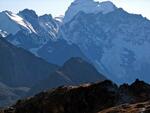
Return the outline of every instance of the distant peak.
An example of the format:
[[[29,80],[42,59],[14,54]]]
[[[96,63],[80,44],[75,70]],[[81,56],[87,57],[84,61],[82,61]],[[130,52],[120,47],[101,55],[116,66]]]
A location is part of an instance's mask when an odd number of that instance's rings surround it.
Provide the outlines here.
[[[12,14],[12,12],[7,10],[0,12],[4,14],[10,14],[8,15]]]
[[[97,2],[98,5],[96,6],[99,7],[99,11],[101,8],[101,12],[105,14],[106,13],[108,13],[113,11],[118,8],[110,1],[105,1],[103,2]]]
[[[40,15],[40,19],[49,20],[53,19],[52,15],[50,14],[45,14],[41,16]]]
[[[25,17],[29,15],[31,15],[33,17],[38,18],[38,16],[34,10],[29,9],[25,9],[21,11],[19,11],[19,15]]]
[[[75,0],[72,4],[82,3],[85,4],[90,3],[94,4],[93,3],[98,5],[99,6],[105,5],[110,6],[116,8],[116,6],[110,1],[102,1],[102,2],[91,0]],[[83,4],[81,4],[79,4],[81,5]]]
[[[115,10],[116,9],[118,8],[113,4],[113,3],[109,1],[101,2],[97,2],[93,0],[75,0],[68,9],[65,14],[65,15],[64,21],[65,23],[70,21],[75,15],[82,11],[82,12],[89,13],[97,13],[102,12],[100,13],[106,14]]]
[[[104,1],[102,2],[96,2],[99,3],[101,5],[107,5],[113,7],[114,8],[118,8],[112,3],[114,2],[108,1]]]
[[[50,14],[45,14],[40,17],[51,17],[52,19],[52,15]]]
[[[35,13],[35,11],[30,9],[25,9],[19,12],[25,12],[28,13],[26,12],[31,13]]]
[[[94,0],[74,0],[73,4],[74,3],[78,3],[85,2],[94,2]]]

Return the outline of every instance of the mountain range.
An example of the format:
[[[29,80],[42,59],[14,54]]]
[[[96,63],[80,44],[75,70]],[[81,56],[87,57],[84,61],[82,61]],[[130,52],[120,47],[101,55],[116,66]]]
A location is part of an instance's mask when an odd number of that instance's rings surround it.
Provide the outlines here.
[[[49,63],[40,58],[39,58],[27,51],[21,48],[16,47],[8,42],[4,38],[0,37],[0,106],[7,106],[15,102],[16,100],[21,98],[24,97],[31,87],[32,86],[41,80],[46,79],[49,75],[51,73],[59,68],[59,66],[52,64]]]
[[[149,60],[150,56],[149,50],[150,46],[150,20],[145,18],[140,15],[135,14],[131,14],[125,11],[121,8],[117,8],[114,4],[108,1],[100,3],[92,0],[77,0],[71,4],[71,5],[68,9],[64,18],[65,23],[61,26],[59,34],[59,38],[65,39],[68,43],[72,43],[77,45],[81,50],[91,61],[95,65],[99,71],[105,75],[110,79],[118,83],[122,83],[126,82],[130,83],[137,78],[150,82],[149,74],[150,64]],[[75,17],[74,15],[75,12]]]
[[[58,39],[57,41],[57,36],[60,24],[62,24],[60,22],[54,19],[53,19],[51,15],[46,15],[38,16],[35,11],[27,9],[23,9],[25,10],[21,11],[17,14],[15,14],[9,11],[4,11],[0,13],[0,22],[5,20],[4,24],[2,24],[0,25],[1,33],[9,42],[18,47],[21,47],[29,51],[37,56],[42,58],[51,63],[61,65],[70,58],[73,57],[80,57],[84,59],[87,59],[85,55],[83,54],[79,48],[79,47],[74,44],[68,44],[65,40],[61,39]],[[6,34],[3,33],[5,30]],[[10,26],[12,27],[8,27],[8,25]]]
[[[0,39],[0,64],[1,62],[0,71],[0,82],[1,80],[0,89],[1,90],[0,97],[0,106],[5,106],[9,105],[13,103],[18,99],[28,96],[31,96],[42,91],[50,88],[54,88],[58,87],[62,85],[77,85],[88,82],[102,81],[108,79],[99,73],[93,65],[78,57],[74,57],[68,60],[63,66],[59,66],[54,64],[49,63],[42,59],[37,57],[26,50],[22,48],[17,47],[11,44],[2,37]]]
[[[10,86],[24,86],[29,87],[36,83],[44,78],[48,77],[48,75],[57,69],[58,69],[59,66],[52,64],[49,63],[40,58],[39,58],[27,51],[21,48],[16,47],[5,40],[6,39],[0,38],[0,64],[1,62],[0,71],[0,81]]]
[[[75,0],[69,7],[64,16],[64,17],[53,18],[49,13],[41,16],[37,15],[35,11],[28,9],[21,10],[16,14],[10,11],[4,11],[0,12],[0,83],[0,87],[2,87],[2,97],[6,98],[0,98],[0,105],[4,106],[14,102],[18,99],[28,96],[32,96],[37,93],[50,88],[54,88],[65,85],[76,85],[100,81],[108,79],[118,84],[134,82],[136,77],[149,83],[150,79],[149,75],[150,71],[150,55],[149,51],[150,45],[150,20],[149,20],[141,15],[127,13],[124,9],[116,7],[111,1],[100,2],[96,2],[93,0]],[[129,98],[127,92],[122,91],[122,97],[125,97],[124,102],[130,100],[135,97]],[[127,91],[129,86],[127,84]],[[116,89],[118,87],[114,85]],[[120,89],[115,91],[120,91]]]
[[[75,0],[70,6],[66,12],[64,18],[61,18],[61,21],[52,17],[52,16],[46,14],[42,16],[38,16],[33,10],[26,9],[16,14],[9,11],[4,11],[0,13],[0,20],[3,24],[0,25],[1,33],[9,42],[18,47],[21,47],[31,52],[37,56],[42,58],[47,61],[51,63],[59,65],[63,65],[69,58],[74,57],[79,57],[90,62],[97,68],[99,72],[105,75],[110,79],[118,83],[131,82],[138,78],[150,82],[149,75],[148,77],[150,65],[149,58],[150,56],[148,52],[149,48],[149,44],[150,30],[149,32],[150,21],[140,15],[132,14],[125,11],[121,8],[116,7],[113,3],[108,1],[99,3],[92,0]]]

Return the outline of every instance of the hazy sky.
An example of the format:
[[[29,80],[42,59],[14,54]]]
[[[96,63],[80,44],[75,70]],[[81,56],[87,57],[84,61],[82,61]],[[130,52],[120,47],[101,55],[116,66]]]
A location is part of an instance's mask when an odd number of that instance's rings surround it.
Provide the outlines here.
[[[56,16],[63,15],[66,10],[73,0],[0,0],[0,11],[7,10],[9,10],[15,12],[15,13],[22,9],[27,8],[35,10],[38,14],[39,15],[46,14],[44,13],[51,14],[54,16]],[[116,5],[123,8],[127,11],[132,13],[141,14],[144,16],[145,16],[150,19],[150,0],[109,0],[111,1]],[[105,0],[96,0],[99,1],[107,1]]]

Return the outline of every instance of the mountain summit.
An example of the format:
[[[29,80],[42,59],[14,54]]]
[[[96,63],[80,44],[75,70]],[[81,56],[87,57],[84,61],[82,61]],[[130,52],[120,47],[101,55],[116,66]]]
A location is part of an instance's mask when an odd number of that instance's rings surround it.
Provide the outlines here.
[[[0,29],[5,30],[3,31],[8,31],[6,32],[10,34],[14,34],[16,33],[20,30],[22,30],[20,29],[30,32],[28,33],[34,32],[35,32],[35,31],[29,22],[28,22],[21,17],[15,14],[10,11],[2,11],[4,12],[0,12]]]
[[[70,14],[72,19],[72,20],[66,23],[61,26],[61,33],[59,36],[66,40],[70,43],[76,44],[81,50],[95,65],[99,71],[105,75],[110,79],[118,83],[131,82],[138,78],[150,83],[149,73],[150,65],[149,59],[150,53],[148,52],[150,47],[150,21],[140,15],[132,14],[125,11],[121,8],[115,8],[111,2],[104,2],[100,3],[88,1],[82,4],[81,0],[77,0],[71,5],[64,18],[69,19]],[[104,10],[107,11],[112,11],[108,13],[96,13],[98,5],[102,7],[99,9],[108,8],[105,6],[112,6],[111,10]],[[96,9],[91,10],[92,7],[95,7]],[[77,14],[73,17],[71,16],[75,14]],[[82,6],[81,8],[78,6]]]
[[[101,2],[96,2],[93,0],[75,0],[68,9],[65,15],[64,22],[65,23],[69,22],[76,14],[82,11],[82,12],[89,13],[100,13],[100,12],[104,14],[114,11],[114,10],[118,8],[113,4],[113,3],[109,1]]]

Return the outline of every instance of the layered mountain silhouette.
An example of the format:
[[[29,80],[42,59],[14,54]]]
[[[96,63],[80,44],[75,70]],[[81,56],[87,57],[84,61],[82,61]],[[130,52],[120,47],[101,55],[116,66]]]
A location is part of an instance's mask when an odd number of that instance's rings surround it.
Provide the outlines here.
[[[9,42],[18,47],[21,47],[31,52],[37,56],[42,58],[51,63],[62,65],[71,57],[80,57],[86,60],[90,60],[90,62],[96,66],[98,70],[109,78],[118,83],[131,82],[138,78],[149,82],[149,77],[147,76],[150,72],[149,71],[150,66],[149,57],[150,56],[147,52],[149,49],[149,31],[150,21],[140,15],[132,14],[129,13],[120,8],[117,8],[113,3],[108,1],[104,2],[96,2],[93,0],[75,0],[69,7],[65,14],[63,19],[59,21],[51,16],[46,14],[39,17],[34,10],[25,9],[17,14],[15,14],[9,11],[4,11],[0,13],[0,22],[3,22],[0,26],[0,32]],[[9,24],[11,27],[6,26]]]
[[[35,86],[31,88],[28,94],[28,95],[32,95],[44,90],[51,88],[55,88],[59,86],[68,85],[77,85],[85,83],[89,83],[99,81],[103,81],[107,79],[106,77],[99,73],[93,65],[87,62],[80,58],[76,57],[69,59],[68,61],[64,63],[64,65],[53,73],[49,75],[49,77],[42,81],[41,81],[37,84],[35,84]]]
[[[57,69],[58,69],[58,66],[47,62],[40,58],[38,58],[29,52],[28,52],[25,50],[14,46],[8,42],[3,38],[0,38],[0,65],[1,63],[0,70],[0,81],[10,86],[23,86],[30,87],[39,81],[45,79],[51,73]]]
[[[21,99],[17,103],[10,107],[2,109],[1,113],[109,113],[122,113],[124,109],[130,112],[141,112],[149,113],[150,85],[144,82],[145,81],[149,83],[150,79],[149,75],[150,71],[150,53],[148,52],[150,47],[150,21],[142,16],[128,13],[121,8],[117,8],[113,3],[108,1],[102,2],[97,2],[93,0],[74,0],[63,17],[58,18],[54,18],[49,13],[41,16],[37,15],[35,11],[29,9],[25,9],[17,14],[10,11],[6,11],[0,12],[0,92],[0,106],[7,106],[14,103],[16,100]],[[119,86],[111,81],[113,81],[120,84],[135,82],[131,84],[124,84]],[[134,81],[137,77],[141,80]],[[31,95],[32,97],[24,98]]]
[[[1,65],[0,72],[0,80],[2,83],[0,84],[1,88],[1,91],[0,106],[4,106],[9,105],[13,103],[18,99],[23,98],[21,97],[32,95],[40,92],[41,91],[51,88],[54,88],[63,85],[75,85],[89,82],[102,81],[106,79],[106,78],[97,71],[94,66],[86,61],[81,59],[82,58],[76,57],[72,58],[65,63],[62,67],[56,66],[58,65],[51,64],[47,62],[42,59],[37,57],[29,52],[21,48],[16,47],[8,42],[2,37],[0,39],[0,61]]]
[[[53,41],[46,42],[48,43],[46,44],[38,50],[37,55],[49,62],[52,63],[60,65],[62,65],[68,60],[73,57],[79,57],[89,62],[91,62],[83,53],[77,45],[73,44],[68,44],[67,41],[63,40],[64,39],[60,39],[58,40],[53,42]]]
[[[9,11],[5,11],[0,13],[0,21],[2,21],[5,23],[0,26],[1,32],[1,33],[9,42],[18,47],[21,47],[29,51],[39,57],[40,57],[49,62],[52,63],[56,64],[61,65],[70,58],[73,57],[80,57],[87,60],[89,59],[83,54],[78,46],[74,44],[70,44],[68,43],[63,39],[57,39],[57,35],[60,27],[60,22],[56,20],[50,15],[44,14],[46,15],[38,16],[35,11],[27,9],[23,9],[25,10],[21,11],[17,14],[15,14]],[[11,27],[7,27],[8,23]],[[7,34],[3,34],[5,30]]]
[[[58,69],[59,66],[52,64],[49,63],[40,58],[38,58],[34,55],[27,51],[21,48],[18,48],[8,42],[0,35],[0,82],[0,106],[7,106],[13,104],[17,100],[24,97],[32,86],[42,80],[46,79],[49,75],[49,74]]]

